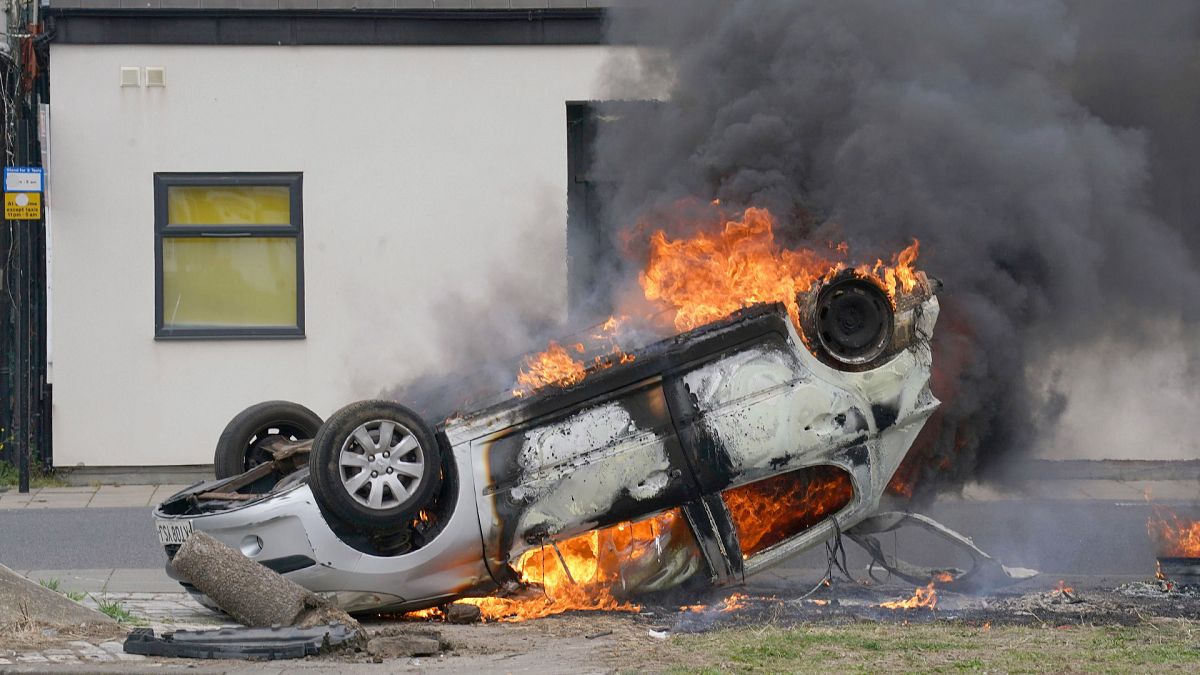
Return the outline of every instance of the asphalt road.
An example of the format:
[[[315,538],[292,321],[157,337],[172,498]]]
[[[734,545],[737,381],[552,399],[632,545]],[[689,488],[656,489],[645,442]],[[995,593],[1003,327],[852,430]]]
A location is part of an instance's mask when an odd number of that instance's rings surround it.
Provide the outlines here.
[[[1150,509],[1144,502],[1021,500],[987,502],[943,501],[928,509],[927,513],[972,538],[979,546],[1009,565],[1029,567],[1050,574],[1132,575],[1153,574],[1154,550],[1145,528]],[[155,568],[166,560],[155,536],[150,511],[144,508],[0,510],[0,563],[16,569]],[[917,564],[962,566],[967,561],[934,537],[916,528],[909,528],[880,537],[887,551]],[[824,567],[823,547],[787,563],[779,572]],[[867,562],[853,543],[845,543],[852,564]]]
[[[145,568],[161,567],[167,559],[156,538],[150,510],[146,508],[91,508],[87,509],[29,509],[0,511],[0,563],[14,569],[60,570],[73,569]]]

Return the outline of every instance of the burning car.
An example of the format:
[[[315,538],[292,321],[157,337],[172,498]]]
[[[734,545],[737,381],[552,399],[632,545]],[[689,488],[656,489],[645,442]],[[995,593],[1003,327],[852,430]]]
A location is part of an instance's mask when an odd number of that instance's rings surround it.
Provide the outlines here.
[[[517,390],[497,403],[430,424],[411,410],[390,400],[353,402],[324,421],[299,405],[272,401],[252,407],[232,420],[217,447],[218,480],[193,486],[164,501],[154,512],[160,539],[170,558],[191,532],[200,529],[350,611],[419,609],[529,583],[551,586],[552,566],[573,586],[604,583],[610,608],[633,592],[664,589],[691,579],[734,584],[875,515],[885,487],[938,402],[930,391],[931,337],[938,312],[937,283],[918,271],[889,288],[879,277],[849,268],[830,271],[782,302],[756,303],[635,350],[621,351],[540,386]]]

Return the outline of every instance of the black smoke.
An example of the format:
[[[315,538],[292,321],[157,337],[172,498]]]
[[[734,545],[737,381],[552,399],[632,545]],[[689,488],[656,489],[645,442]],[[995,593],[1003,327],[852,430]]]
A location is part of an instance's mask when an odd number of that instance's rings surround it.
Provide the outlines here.
[[[640,57],[614,59],[610,77],[614,91],[652,92],[663,104],[620,108],[621,123],[600,125],[594,148],[597,174],[614,178],[604,218],[614,229],[649,219],[682,198],[719,199],[728,206],[766,206],[778,216],[790,241],[821,244],[833,236],[871,254],[899,249],[915,236],[922,241],[921,267],[944,280],[943,315],[935,341],[935,391],[945,403],[921,444],[926,469],[953,484],[1001,464],[1053,424],[1064,403],[1061,392],[1032,385],[1030,370],[1038,354],[1120,334],[1133,342],[1168,320],[1194,327],[1200,310],[1200,2],[1191,1],[1127,2],[1018,2],[850,1],[726,2],[695,0],[685,3],[650,3],[612,9],[608,34],[614,43],[640,45]]]

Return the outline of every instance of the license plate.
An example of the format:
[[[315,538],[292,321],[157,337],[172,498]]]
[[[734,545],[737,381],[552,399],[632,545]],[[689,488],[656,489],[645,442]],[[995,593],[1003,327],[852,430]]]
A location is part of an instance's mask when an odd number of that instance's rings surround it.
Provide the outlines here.
[[[159,540],[162,545],[182,545],[192,533],[195,529],[192,521],[188,519],[180,520],[172,520],[156,519],[156,527]]]

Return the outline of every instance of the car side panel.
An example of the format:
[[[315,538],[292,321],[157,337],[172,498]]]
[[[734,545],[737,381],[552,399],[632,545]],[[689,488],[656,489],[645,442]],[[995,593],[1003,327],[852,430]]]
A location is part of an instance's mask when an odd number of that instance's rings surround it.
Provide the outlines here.
[[[696,496],[696,486],[676,436],[659,377],[652,378],[568,410],[474,441],[472,445],[480,522],[483,529],[485,553],[490,566],[500,581],[508,562],[530,547],[683,504]]]

